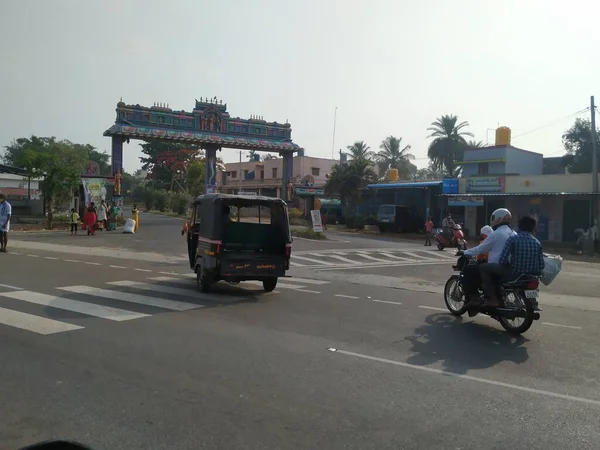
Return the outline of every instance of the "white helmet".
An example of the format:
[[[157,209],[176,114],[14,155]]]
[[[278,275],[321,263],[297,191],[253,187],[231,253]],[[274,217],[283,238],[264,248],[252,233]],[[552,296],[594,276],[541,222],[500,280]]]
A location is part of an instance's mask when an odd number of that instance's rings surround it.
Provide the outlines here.
[[[494,211],[491,216],[490,221],[490,226],[495,230],[498,226],[506,224],[507,226],[512,220],[512,214],[508,209],[504,208],[499,208]]]
[[[483,235],[488,236],[493,233],[493,230],[491,226],[487,225],[486,225],[482,227],[480,231],[480,235]]]

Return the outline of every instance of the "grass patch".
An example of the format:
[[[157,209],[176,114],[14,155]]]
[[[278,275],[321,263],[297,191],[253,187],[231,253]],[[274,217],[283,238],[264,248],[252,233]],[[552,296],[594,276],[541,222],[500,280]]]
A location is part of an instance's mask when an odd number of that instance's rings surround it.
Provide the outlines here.
[[[319,240],[326,240],[327,238],[324,233],[318,233],[313,231],[313,230],[309,228],[307,229],[302,230],[296,229],[292,229],[292,236],[297,237],[308,239]]]

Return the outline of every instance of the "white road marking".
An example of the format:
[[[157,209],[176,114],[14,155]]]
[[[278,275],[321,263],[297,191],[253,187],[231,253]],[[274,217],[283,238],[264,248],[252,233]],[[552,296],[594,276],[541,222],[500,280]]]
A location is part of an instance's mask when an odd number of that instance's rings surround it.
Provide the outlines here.
[[[86,264],[91,265],[99,266],[102,264],[95,262],[83,262]]]
[[[380,254],[386,257],[393,259],[407,261],[412,261],[411,259],[397,256],[389,253],[387,252],[377,252]]]
[[[39,257],[38,255],[31,254],[29,254],[25,256],[36,258],[40,258]]]
[[[191,286],[195,286],[195,285],[191,280],[187,279],[176,278],[170,277],[152,277],[147,279],[154,281],[167,282]]]
[[[142,272],[152,272],[152,270],[146,269],[137,268],[135,269],[134,270]]]
[[[425,250],[422,251],[425,253],[430,254],[433,258],[437,258],[441,257],[449,259],[457,259],[458,257],[452,254],[446,253],[440,251],[436,252]]]
[[[399,302],[389,301],[373,299],[372,301],[375,302],[388,304],[401,305],[403,304]]]
[[[296,289],[295,292],[300,292],[314,294],[321,294],[321,292],[320,291],[316,291],[303,289]]]
[[[4,284],[0,284],[0,287],[9,288],[7,289],[23,290],[23,288],[21,288],[9,285]]]
[[[67,262],[74,263],[79,263],[81,262],[77,260],[66,259],[63,261]]]
[[[352,299],[357,299],[360,297],[347,295],[341,294],[335,294],[334,296],[336,297]]]
[[[5,325],[14,327],[33,332],[39,334],[46,335],[69,331],[85,328],[80,326],[41,317],[3,308],[0,308],[0,323]]]
[[[305,267],[305,265],[297,263],[290,261],[290,266],[299,267]]]
[[[45,259],[52,260],[57,260],[60,258],[54,257],[49,257],[48,256],[44,257]]]
[[[402,252],[408,255],[418,259],[419,260],[432,260],[433,258],[428,257],[419,255],[415,253],[409,252]]]
[[[389,261],[378,258],[373,257],[363,252],[356,252],[355,254],[362,257],[366,259],[372,260],[378,262],[389,262]]]
[[[430,306],[419,305],[418,307],[424,309],[440,311],[447,311],[447,309],[445,308],[432,307]]]
[[[331,263],[306,257],[292,255],[292,258],[295,259],[299,259],[304,260],[321,265],[333,265],[333,263]]]
[[[311,279],[293,277],[291,278],[285,278],[285,280],[293,282],[298,282],[304,284],[309,284],[320,285],[329,284],[332,282],[328,281]]]
[[[110,285],[138,289],[146,291],[155,292],[174,295],[185,296],[190,297],[196,295],[196,291],[192,289],[187,289],[177,288],[169,286],[159,285],[141,282],[124,280],[124,281],[107,282]],[[193,287],[192,283],[188,284]]]
[[[460,379],[491,385],[502,387],[529,393],[587,404],[591,404],[596,406],[600,406],[600,400],[572,396],[544,390],[536,389],[518,385],[471,376],[447,371],[426,366],[423,366],[382,358],[336,349],[327,349],[332,352],[363,359],[397,366],[436,374],[441,375],[454,377]]]
[[[448,261],[408,261],[404,262],[393,263],[389,262],[384,264],[359,264],[352,266],[348,266],[346,265],[342,266],[338,265],[334,267],[322,267],[311,266],[307,268],[316,269],[320,271],[352,270],[362,270],[374,268],[393,267],[416,266],[421,266],[443,264],[448,264]]]
[[[9,254],[16,255],[21,255],[21,253],[15,252],[8,252]]]
[[[155,307],[165,309],[179,311],[185,311],[200,308],[203,306],[194,304],[151,297],[117,291],[91,287],[89,286],[67,286],[67,287],[56,288],[65,291],[100,297]]]
[[[109,267],[119,269],[126,269],[126,267],[125,266],[113,265],[109,265]]]
[[[301,285],[296,285],[278,282],[277,284],[277,288],[291,289],[293,290],[302,289],[306,287]],[[240,283],[243,284],[248,284],[252,285],[261,286],[262,288],[263,284],[262,281],[258,281],[252,280],[250,281],[244,281]]]
[[[157,273],[168,275],[181,275],[181,274],[174,272],[159,272]]]
[[[339,256],[335,254],[328,255],[324,255],[315,253],[311,253],[311,255],[322,257],[325,257],[335,259],[344,262],[352,264],[357,264],[357,262],[349,259],[342,256]]]
[[[36,304],[65,310],[115,321],[123,321],[135,319],[148,316],[147,314],[137,313],[110,307],[93,304],[65,298],[29,291],[23,290],[14,292],[0,293],[1,296]]]
[[[564,325],[546,322],[542,322],[543,325],[565,328],[581,330],[582,328],[583,327]]]

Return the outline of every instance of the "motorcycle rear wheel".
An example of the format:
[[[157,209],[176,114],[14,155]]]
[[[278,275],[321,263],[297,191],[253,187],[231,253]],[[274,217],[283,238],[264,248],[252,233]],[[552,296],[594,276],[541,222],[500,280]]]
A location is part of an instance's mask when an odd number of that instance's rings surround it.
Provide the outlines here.
[[[458,282],[460,277],[453,275],[448,280],[445,285],[444,290],[444,300],[447,307],[451,314],[455,316],[462,316],[467,310],[467,309],[464,303],[465,298],[463,293],[462,288]],[[458,294],[460,300],[455,299],[457,294]],[[458,307],[455,303],[463,305]]]
[[[503,328],[509,333],[515,335],[519,335],[529,330],[533,323],[534,319],[534,309],[530,301],[526,298],[520,293],[512,293],[518,301],[525,310],[526,312],[526,316],[522,324],[518,326],[514,325],[511,320],[504,317],[500,317],[499,321]]]

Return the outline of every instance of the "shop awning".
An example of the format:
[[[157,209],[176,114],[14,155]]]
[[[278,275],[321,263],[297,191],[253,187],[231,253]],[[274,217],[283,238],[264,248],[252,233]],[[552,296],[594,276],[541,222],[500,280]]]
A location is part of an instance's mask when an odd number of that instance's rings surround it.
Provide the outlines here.
[[[531,196],[535,197],[544,196],[556,196],[579,195],[600,195],[600,193],[580,192],[535,192],[531,193],[460,193],[448,194],[442,193],[437,196],[452,197],[487,197],[494,196],[498,197],[515,196]]]
[[[367,185],[367,189],[387,189],[410,188],[425,188],[438,186],[441,187],[442,185],[442,181],[427,181],[423,182],[417,182],[395,183],[389,183],[373,184]]]

